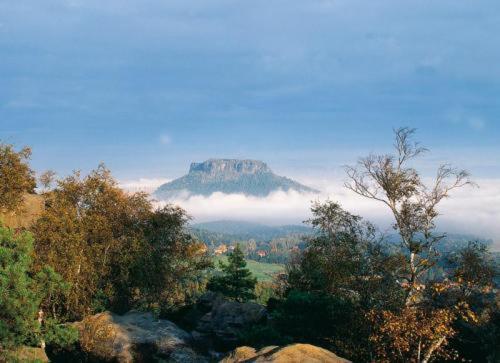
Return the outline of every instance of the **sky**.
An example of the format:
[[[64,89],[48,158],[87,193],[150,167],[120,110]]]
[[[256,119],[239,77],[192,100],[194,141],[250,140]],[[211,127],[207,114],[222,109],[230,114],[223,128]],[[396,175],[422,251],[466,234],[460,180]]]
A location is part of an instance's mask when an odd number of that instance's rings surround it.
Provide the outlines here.
[[[150,185],[184,175],[191,162],[216,157],[261,159],[278,173],[341,193],[342,165],[355,162],[357,158],[371,152],[387,152],[391,146],[392,127],[407,126],[418,128],[417,138],[433,151],[419,165],[429,177],[437,164],[448,161],[469,170],[484,186],[475,200],[488,234],[500,234],[493,226],[500,218],[498,198],[500,181],[500,4],[497,0],[381,1],[339,0],[256,0],[248,2],[224,0],[107,0],[0,0],[0,139],[4,142],[33,147],[32,166],[38,171],[53,169],[63,176],[78,168],[86,172],[104,160],[119,180],[129,184],[135,181]]]

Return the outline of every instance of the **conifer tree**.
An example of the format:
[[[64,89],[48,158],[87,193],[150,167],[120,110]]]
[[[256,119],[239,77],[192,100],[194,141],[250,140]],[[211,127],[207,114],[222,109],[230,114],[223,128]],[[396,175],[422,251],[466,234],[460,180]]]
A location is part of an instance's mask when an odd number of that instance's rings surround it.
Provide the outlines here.
[[[211,279],[207,287],[211,291],[218,292],[233,300],[241,302],[247,301],[255,298],[255,294],[254,291],[257,280],[253,277],[251,271],[245,267],[247,264],[242,251],[239,245],[237,245],[234,251],[228,255],[228,264],[220,262],[220,266],[222,271],[222,275],[215,276]]]
[[[31,270],[33,250],[33,239],[31,234],[27,232],[19,232],[0,226],[0,358],[1,362],[7,351],[21,345],[37,345],[44,347],[45,343],[53,343],[57,345],[64,345],[72,343],[78,335],[74,329],[60,325],[55,317],[45,318],[45,314],[42,309],[43,301],[55,294],[62,292],[66,289],[66,285],[59,276],[50,267],[46,266],[38,273],[33,275]]]

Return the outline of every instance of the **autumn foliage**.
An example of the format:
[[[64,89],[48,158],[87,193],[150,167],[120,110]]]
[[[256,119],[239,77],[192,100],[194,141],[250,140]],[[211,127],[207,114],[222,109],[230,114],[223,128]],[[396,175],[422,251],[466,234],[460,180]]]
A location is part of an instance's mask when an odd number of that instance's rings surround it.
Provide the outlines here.
[[[31,149],[26,147],[17,152],[12,145],[0,143],[0,212],[11,211],[18,209],[21,205],[23,198],[26,193],[33,193],[36,186],[36,182],[34,177],[34,173],[30,168],[28,162],[31,156]]]

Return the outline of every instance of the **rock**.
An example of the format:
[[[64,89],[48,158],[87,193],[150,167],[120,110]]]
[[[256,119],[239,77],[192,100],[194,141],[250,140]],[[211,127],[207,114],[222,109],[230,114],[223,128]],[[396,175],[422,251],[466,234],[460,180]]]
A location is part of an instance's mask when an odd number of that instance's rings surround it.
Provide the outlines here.
[[[222,174],[230,176],[235,176],[239,174],[250,174],[271,172],[270,168],[264,162],[256,160],[247,160],[225,159],[212,159],[199,163],[195,162],[191,163],[189,173],[200,172],[215,176]]]
[[[184,331],[168,320],[155,319],[151,313],[145,313],[132,311],[122,316],[107,312],[87,317],[81,322],[74,324],[80,330],[80,345],[82,350],[94,358],[106,361],[115,361],[120,363],[157,361],[161,359],[166,359],[170,362],[205,362],[204,358],[200,357],[189,345],[191,341],[191,335]]]
[[[253,362],[256,363],[350,363],[350,361],[344,359],[325,349],[307,344],[295,344],[284,347],[269,346],[258,351],[250,347],[239,347],[219,363],[238,363],[242,362],[249,363]]]
[[[217,350],[227,351],[236,347],[238,343],[240,333],[251,326],[263,322],[267,317],[267,312],[264,306],[254,303],[243,303],[226,301],[212,295],[209,303],[209,297],[205,297],[202,303],[206,306],[212,306],[212,310],[204,315],[199,321],[195,330],[192,334],[196,341],[202,343],[205,347],[213,345]]]
[[[227,301],[221,294],[209,291],[204,294],[198,299],[197,304],[198,309],[206,313],[211,311],[216,307],[220,306],[222,304]]]

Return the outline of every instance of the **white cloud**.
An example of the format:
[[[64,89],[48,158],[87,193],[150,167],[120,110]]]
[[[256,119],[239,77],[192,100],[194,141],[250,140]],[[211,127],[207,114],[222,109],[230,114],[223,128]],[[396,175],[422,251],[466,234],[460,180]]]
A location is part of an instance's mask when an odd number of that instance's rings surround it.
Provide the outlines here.
[[[500,180],[496,179],[481,179],[476,181],[480,187],[475,189],[466,188],[456,191],[451,198],[443,202],[440,219],[441,223],[454,231],[471,233],[492,238],[496,241],[496,247],[500,249]]]
[[[293,191],[286,192],[282,191],[277,191],[264,198],[242,195],[244,194],[226,194],[218,192],[207,197],[198,195],[175,199],[171,202],[181,206],[198,221],[204,221],[221,219],[242,220],[246,220],[272,224],[291,223],[299,223],[308,217],[310,202],[315,198],[315,194],[303,194]],[[161,206],[167,202],[157,202]]]
[[[365,199],[344,188],[341,182],[324,179],[309,184],[324,191],[321,195],[311,194],[303,194],[293,191],[277,191],[264,198],[234,194],[213,193],[210,197],[185,195],[170,202],[182,206],[198,222],[222,219],[237,220],[245,220],[271,224],[300,223],[310,217],[310,210],[311,202],[317,200],[324,201],[328,198],[341,203],[344,208],[377,224],[384,231],[391,229],[392,218],[386,207],[379,203]],[[449,233],[465,233],[493,239],[495,243],[495,248],[500,250],[500,179],[476,180],[481,188],[459,190],[443,203],[439,211],[441,215],[438,220],[438,228]],[[167,202],[157,202],[160,207]]]
[[[123,189],[130,192],[141,192],[152,193],[161,185],[170,181],[169,179],[161,178],[141,178],[137,180],[125,180],[119,182],[119,186]]]

